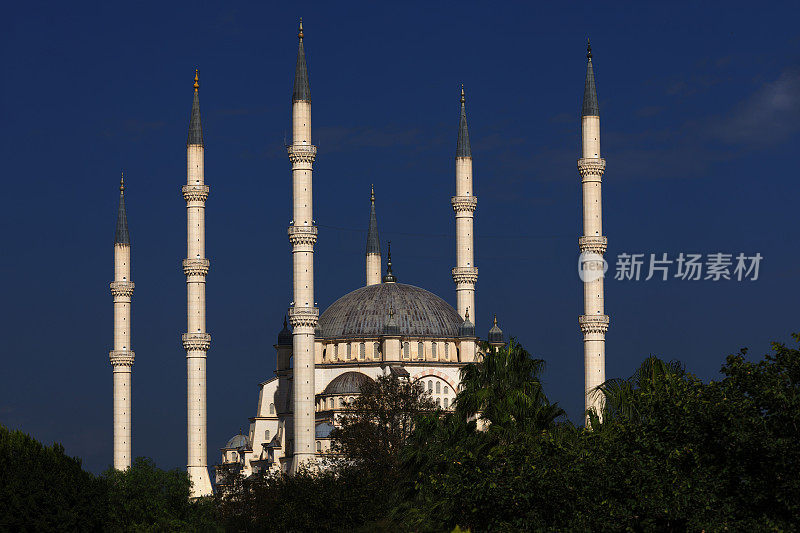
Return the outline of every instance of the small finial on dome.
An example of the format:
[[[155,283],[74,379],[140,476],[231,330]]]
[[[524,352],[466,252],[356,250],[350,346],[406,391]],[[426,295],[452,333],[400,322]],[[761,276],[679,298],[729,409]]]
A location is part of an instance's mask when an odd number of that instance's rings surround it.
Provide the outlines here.
[[[469,307],[467,307],[465,311],[465,321],[468,321],[469,319]]]
[[[589,38],[587,36],[587,59],[590,60],[591,60],[592,57],[591,46]]]
[[[495,312],[494,317],[493,325],[496,326],[497,326],[497,316]]]
[[[194,91],[197,92],[199,88],[199,69],[196,69],[193,87],[194,87]]]
[[[298,38],[302,41],[304,35],[303,33],[303,29],[302,18],[301,16],[299,23],[299,27]]]
[[[284,316],[283,327],[286,328],[287,328],[287,319],[286,315]]]
[[[463,105],[465,102],[465,95],[464,86],[462,82],[461,87],[461,99],[460,101]]]
[[[395,314],[393,307],[394,306],[390,306],[390,318],[394,318],[394,314]]]
[[[371,202],[373,202],[374,204],[375,199],[374,188],[374,184],[371,184]]]
[[[121,192],[124,191],[124,171],[121,172],[120,186],[120,190]]]
[[[389,240],[388,244],[387,261],[387,273],[383,276],[382,281],[385,283],[393,283],[397,281],[397,278],[393,275],[392,271],[391,250],[391,243]]]

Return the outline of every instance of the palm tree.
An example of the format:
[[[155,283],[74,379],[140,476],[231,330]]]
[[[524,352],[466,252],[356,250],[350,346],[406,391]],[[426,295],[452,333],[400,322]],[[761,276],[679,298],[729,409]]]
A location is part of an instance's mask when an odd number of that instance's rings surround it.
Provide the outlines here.
[[[555,403],[551,404],[544,393],[540,379],[544,366],[544,360],[533,358],[513,337],[506,346],[496,351],[485,346],[486,354],[482,361],[465,366],[461,372],[461,389],[456,398],[456,414],[466,418],[477,417],[487,425],[489,431],[496,434],[505,442],[522,433],[533,434],[554,426],[556,420],[564,415],[564,411]]]
[[[609,379],[594,389],[591,393],[603,395],[603,404],[602,413],[596,413],[593,408],[587,411],[590,426],[595,427],[601,422],[619,418],[640,418],[644,415],[639,408],[637,400],[642,394],[661,393],[665,392],[670,380],[675,378],[682,379],[687,375],[683,364],[676,360],[666,362],[652,355],[645,359],[632,376],[626,379]]]

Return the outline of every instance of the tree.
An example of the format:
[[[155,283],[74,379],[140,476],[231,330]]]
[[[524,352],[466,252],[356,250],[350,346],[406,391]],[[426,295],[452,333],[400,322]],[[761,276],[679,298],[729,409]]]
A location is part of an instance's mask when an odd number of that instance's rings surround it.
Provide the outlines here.
[[[489,424],[488,431],[496,436],[503,442],[509,442],[522,434],[531,434],[553,427],[556,420],[566,414],[556,403],[551,404],[544,393],[540,378],[545,365],[543,360],[533,358],[513,337],[506,346],[496,351],[483,347],[487,352],[482,361],[464,366],[461,372],[461,389],[455,401],[457,415],[466,418],[477,417]]]
[[[342,457],[346,463],[361,465],[371,470],[385,473],[396,469],[400,466],[402,451],[413,431],[416,420],[420,415],[437,411],[437,407],[420,382],[389,375],[379,377],[376,381],[363,385],[361,392],[337,421],[337,426],[331,434],[333,440],[332,451]]]

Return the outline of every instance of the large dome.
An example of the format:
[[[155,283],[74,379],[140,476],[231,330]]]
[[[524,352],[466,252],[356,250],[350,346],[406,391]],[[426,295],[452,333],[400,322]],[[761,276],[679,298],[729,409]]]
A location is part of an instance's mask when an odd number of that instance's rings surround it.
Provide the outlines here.
[[[389,319],[390,308],[394,310],[394,321],[397,325],[401,336],[408,337],[450,338],[457,337],[459,327],[463,321],[456,311],[442,299],[430,292],[415,286],[397,283],[381,283],[360,288],[341,297],[323,312],[320,318],[321,338],[326,339],[355,338],[376,338],[381,336]]]

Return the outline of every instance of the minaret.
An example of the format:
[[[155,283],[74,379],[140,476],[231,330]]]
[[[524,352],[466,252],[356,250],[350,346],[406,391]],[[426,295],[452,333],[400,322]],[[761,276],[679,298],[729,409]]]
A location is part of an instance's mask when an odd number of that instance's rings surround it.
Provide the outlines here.
[[[366,246],[366,284],[367,286],[381,283],[381,252],[377,224],[375,205],[374,185],[371,189],[371,207]]]
[[[187,331],[182,337],[183,346],[186,351],[187,363],[187,447],[188,455],[187,468],[191,484],[191,497],[211,496],[212,490],[207,465],[206,370],[206,355],[210,346],[211,336],[206,331],[205,284],[210,262],[205,256],[205,205],[210,189],[204,182],[204,147],[200,115],[198,74],[196,70],[193,98],[187,142],[187,184],[181,188],[187,204],[187,258],[182,262],[187,284]]]
[[[464,90],[462,85],[461,94],[461,101],[460,118],[456,156],[456,195],[451,198],[456,220],[456,252],[457,266],[452,269],[452,276],[456,285],[457,295],[457,310],[460,316],[465,318],[468,308],[474,319],[478,317],[475,311],[475,286],[478,275],[478,270],[474,265],[473,220],[478,199],[473,195],[472,166],[472,158],[466,119]]]
[[[110,285],[114,306],[114,321],[113,350],[109,354],[111,364],[113,368],[113,402],[114,436],[113,446],[114,456],[113,463],[116,470],[124,470],[131,466],[131,382],[134,359],[131,343],[131,302],[135,284],[131,281],[130,250],[130,242],[124,196],[124,177],[120,179],[120,194],[114,246],[114,280]]]
[[[583,222],[584,234],[579,240],[580,254],[594,254],[590,256],[583,255],[583,260],[598,263],[599,272],[603,272],[601,259],[607,248],[607,239],[602,233],[602,216],[601,183],[606,161],[600,157],[600,125],[599,110],[592,61],[591,46],[587,43],[587,70],[581,117],[582,131],[582,157],[578,161],[578,167],[582,180],[583,206]],[[595,276],[584,276],[584,314],[579,317],[579,323],[584,339],[585,410],[594,409],[600,415],[603,402],[601,394],[595,392],[595,388],[605,381],[605,335],[609,325],[609,318],[604,312],[604,286],[602,274]]]
[[[311,144],[311,96],[304,50],[302,20],[298,32],[299,44],[292,101],[293,143],[288,148],[288,154],[292,167],[293,191],[293,221],[287,230],[293,253],[293,290],[294,300],[289,310],[289,318],[293,331],[293,387],[294,427],[292,472],[296,472],[302,464],[313,461],[315,457],[315,395],[314,380],[315,330],[320,312],[315,306],[314,295],[313,256],[317,233],[312,211],[312,170],[317,148]]]

